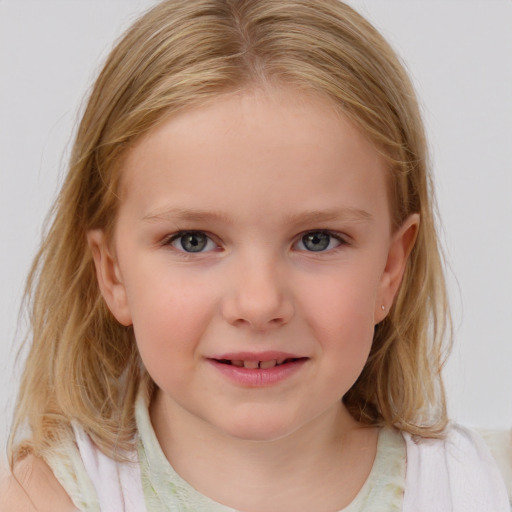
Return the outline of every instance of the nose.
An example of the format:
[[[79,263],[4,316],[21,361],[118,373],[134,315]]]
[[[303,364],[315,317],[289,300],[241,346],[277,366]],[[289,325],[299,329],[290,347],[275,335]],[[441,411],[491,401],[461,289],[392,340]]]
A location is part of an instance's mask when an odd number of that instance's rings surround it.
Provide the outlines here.
[[[224,298],[222,306],[222,313],[225,320],[233,326],[250,328],[254,330],[263,332],[287,324],[294,315],[294,307],[292,297],[287,285],[288,279],[286,269],[274,261],[260,259],[252,257],[239,262],[230,277],[229,291]]]

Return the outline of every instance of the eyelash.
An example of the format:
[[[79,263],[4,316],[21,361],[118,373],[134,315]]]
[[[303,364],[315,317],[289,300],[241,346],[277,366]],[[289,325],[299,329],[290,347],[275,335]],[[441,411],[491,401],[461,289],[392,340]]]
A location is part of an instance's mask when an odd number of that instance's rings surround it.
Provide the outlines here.
[[[328,245],[331,245],[333,239],[339,244],[337,246],[326,250],[320,250],[318,251],[303,249],[305,252],[312,253],[318,252],[321,253],[330,253],[337,250],[341,247],[349,245],[347,239],[340,234],[332,231],[319,229],[320,230],[310,230],[301,234],[297,240],[294,245],[300,244],[304,245],[304,239],[309,235],[325,235],[331,238],[330,239]]]
[[[206,237],[206,244],[212,243],[218,248],[218,244],[206,232],[198,230],[181,230],[171,235],[164,240],[163,245],[167,246],[171,246],[181,255],[186,257],[190,255],[197,254],[201,254],[205,252],[212,252],[211,250],[207,251],[188,251],[184,250],[183,243],[183,239],[181,243],[182,249],[173,246],[173,242],[177,241],[181,239],[187,235],[201,235]]]
[[[302,244],[305,248],[304,241],[305,237],[309,235],[326,235],[330,237],[328,245],[331,245],[333,239],[339,244],[331,249],[314,251],[316,250],[300,249],[301,252],[312,253],[331,253],[342,247],[350,245],[345,236],[333,231],[321,229],[317,229],[315,230],[309,230],[304,232],[299,235],[293,245],[295,248],[298,244]],[[164,240],[162,245],[167,246],[172,246],[176,251],[176,252],[185,257],[195,254],[203,254],[206,252],[212,252],[216,249],[212,249],[205,251],[201,250],[197,251],[186,251],[183,246],[183,240],[181,244],[182,249],[173,246],[173,243],[181,239],[187,235],[204,235],[207,239],[206,244],[211,243],[215,244],[216,248],[220,247],[207,232],[198,230],[181,230],[171,235]]]

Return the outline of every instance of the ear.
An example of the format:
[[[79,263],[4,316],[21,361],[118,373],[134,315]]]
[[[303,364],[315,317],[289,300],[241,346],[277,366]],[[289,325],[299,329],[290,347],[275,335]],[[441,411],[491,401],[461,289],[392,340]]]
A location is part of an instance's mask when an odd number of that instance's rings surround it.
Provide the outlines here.
[[[378,291],[376,297],[374,316],[374,323],[377,324],[383,320],[387,315],[400,286],[406,266],[407,260],[416,240],[417,235],[420,222],[420,215],[415,213],[410,215],[393,235],[391,241],[385,268],[381,277]]]
[[[93,256],[98,284],[103,297],[108,307],[116,319],[123,325],[127,326],[132,324],[131,316],[128,304],[126,291],[118,264],[107,242],[107,237],[102,229],[87,231],[87,238],[88,244]]]

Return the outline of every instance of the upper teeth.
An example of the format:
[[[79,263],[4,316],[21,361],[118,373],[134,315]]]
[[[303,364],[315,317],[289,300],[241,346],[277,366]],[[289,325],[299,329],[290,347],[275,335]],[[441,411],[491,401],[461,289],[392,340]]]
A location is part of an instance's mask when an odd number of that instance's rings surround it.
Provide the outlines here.
[[[234,360],[231,361],[232,365],[239,367],[243,367],[251,369],[258,369],[256,368],[265,369],[272,368],[278,364],[282,364],[286,359],[279,360],[273,359],[274,360],[262,361],[256,361]]]

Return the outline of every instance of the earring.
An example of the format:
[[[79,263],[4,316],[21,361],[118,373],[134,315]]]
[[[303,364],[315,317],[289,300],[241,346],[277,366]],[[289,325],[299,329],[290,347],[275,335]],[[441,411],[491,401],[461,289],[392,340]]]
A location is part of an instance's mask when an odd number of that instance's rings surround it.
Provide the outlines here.
[[[385,311],[385,307],[386,306],[382,305],[381,306],[382,311]]]

